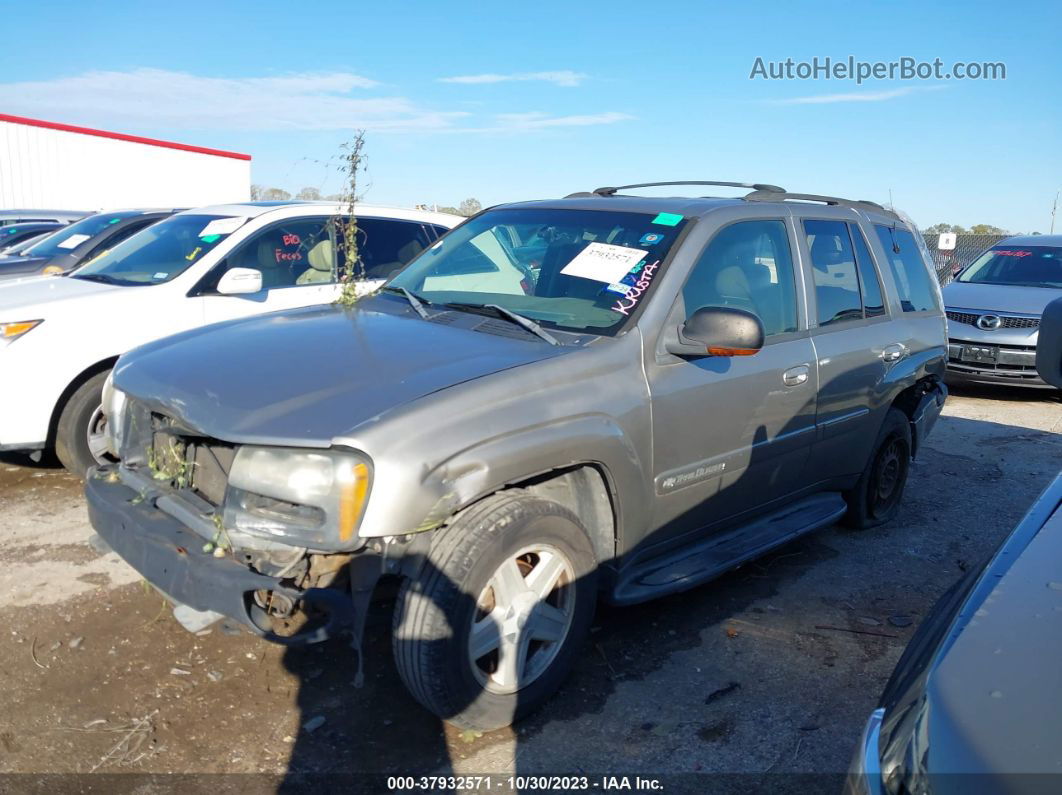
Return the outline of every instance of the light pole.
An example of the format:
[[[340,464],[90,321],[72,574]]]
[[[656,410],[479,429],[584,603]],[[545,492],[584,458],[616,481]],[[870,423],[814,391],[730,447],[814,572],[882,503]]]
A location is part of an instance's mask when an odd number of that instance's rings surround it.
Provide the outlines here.
[[[1053,205],[1051,215],[1051,219],[1050,234],[1054,234],[1054,226],[1059,196],[1062,191],[1056,191],[1056,196]]]

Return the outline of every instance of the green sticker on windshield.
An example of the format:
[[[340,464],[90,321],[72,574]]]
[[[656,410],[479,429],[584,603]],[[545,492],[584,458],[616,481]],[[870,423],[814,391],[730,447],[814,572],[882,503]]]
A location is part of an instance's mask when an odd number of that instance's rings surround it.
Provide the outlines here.
[[[683,216],[678,214],[670,213],[660,213],[653,219],[652,223],[655,224],[667,226],[675,226],[683,220]]]
[[[112,224],[117,223],[122,219],[119,218],[113,218],[108,221],[108,224]]]
[[[211,235],[201,236],[200,239],[204,242],[210,244],[215,242],[220,239],[221,235],[219,234],[213,234]]]

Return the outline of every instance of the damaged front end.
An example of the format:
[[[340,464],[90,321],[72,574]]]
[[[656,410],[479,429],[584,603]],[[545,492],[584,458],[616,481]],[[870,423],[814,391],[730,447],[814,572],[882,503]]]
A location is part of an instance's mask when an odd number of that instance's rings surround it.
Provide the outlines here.
[[[369,601],[377,581],[384,573],[396,573],[414,538],[364,541],[356,534],[371,482],[371,463],[352,450],[315,450],[230,444],[198,435],[174,420],[140,405],[125,406],[120,420],[120,464],[97,468],[85,485],[91,522],[103,540],[171,601],[206,621],[223,615],[239,621],[261,637],[282,644],[314,643],[343,634],[352,635],[354,648],[359,648]]]

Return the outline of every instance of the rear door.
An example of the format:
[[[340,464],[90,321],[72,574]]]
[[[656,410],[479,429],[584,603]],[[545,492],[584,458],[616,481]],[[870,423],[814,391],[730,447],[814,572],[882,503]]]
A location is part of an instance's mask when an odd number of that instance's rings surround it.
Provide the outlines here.
[[[888,397],[886,379],[888,371],[904,355],[903,338],[886,302],[880,274],[868,243],[866,230],[854,212],[840,211],[833,217],[819,216],[816,209],[814,217],[809,211],[798,218],[801,251],[809,293],[809,312],[819,375],[816,438],[809,467],[818,483],[863,471],[884,415]]]
[[[652,524],[662,528],[653,539],[674,540],[745,514],[757,512],[800,489],[807,479],[806,465],[814,429],[816,390],[814,350],[805,328],[799,298],[802,283],[794,266],[792,228],[783,217],[736,221],[716,231],[691,270],[668,322],[678,324],[704,305],[734,307],[757,313],[765,327],[765,347],[753,356],[684,358],[668,355],[648,358],[647,375],[652,402],[653,464],[657,514]]]

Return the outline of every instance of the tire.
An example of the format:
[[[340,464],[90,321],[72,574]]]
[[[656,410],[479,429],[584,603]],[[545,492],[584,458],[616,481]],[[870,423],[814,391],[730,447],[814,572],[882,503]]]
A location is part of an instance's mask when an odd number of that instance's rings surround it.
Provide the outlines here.
[[[906,414],[895,408],[890,408],[886,416],[874,446],[872,454],[856,486],[844,495],[848,506],[848,512],[842,521],[853,529],[866,529],[878,526],[894,518],[899,509],[910,466],[912,442],[909,420]]]
[[[596,561],[588,534],[569,510],[553,502],[533,497],[518,489],[489,497],[466,510],[437,532],[419,574],[403,583],[394,611],[393,652],[400,676],[416,700],[433,713],[460,728],[484,731],[506,726],[542,705],[561,685],[589,631],[596,603]],[[474,660],[470,644],[476,637],[485,653]],[[545,600],[529,589],[537,586]],[[556,579],[556,587],[541,586]]]
[[[89,431],[90,423],[94,425],[94,438],[99,439],[101,415],[103,385],[110,371],[104,371],[94,376],[77,388],[62,409],[57,426],[55,444],[56,456],[67,470],[84,479],[89,469],[105,461],[101,450],[97,446],[98,458],[90,446]]]

